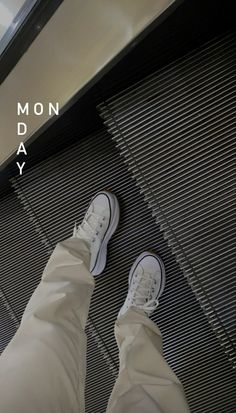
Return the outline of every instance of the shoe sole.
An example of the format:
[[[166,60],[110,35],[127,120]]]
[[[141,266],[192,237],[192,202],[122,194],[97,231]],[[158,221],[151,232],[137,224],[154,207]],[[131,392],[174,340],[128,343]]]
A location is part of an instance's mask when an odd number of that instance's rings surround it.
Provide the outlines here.
[[[162,294],[164,290],[165,286],[166,278],[165,271],[165,267],[163,262],[161,258],[157,255],[151,252],[147,251],[145,251],[139,255],[134,263],[131,268],[129,275],[129,285],[130,285],[132,278],[133,275],[137,266],[140,262],[143,259],[148,256],[151,256],[155,258],[158,262],[160,266],[161,270],[161,287],[158,293],[157,298],[158,300]]]
[[[110,223],[106,233],[102,241],[101,246],[98,253],[95,266],[92,271],[91,271],[93,275],[99,275],[102,273],[106,266],[107,258],[107,247],[109,242],[111,238],[115,232],[118,226],[120,217],[120,210],[119,203],[116,197],[113,193],[106,191],[104,191],[100,192],[106,194],[109,199],[110,203],[110,207],[111,213]]]

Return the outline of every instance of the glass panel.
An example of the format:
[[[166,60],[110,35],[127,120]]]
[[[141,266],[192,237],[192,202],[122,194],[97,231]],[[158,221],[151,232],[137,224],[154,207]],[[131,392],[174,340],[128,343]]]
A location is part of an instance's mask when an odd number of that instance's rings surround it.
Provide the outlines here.
[[[4,50],[7,46],[12,38],[14,36],[37,1],[38,0],[0,0],[0,56]]]

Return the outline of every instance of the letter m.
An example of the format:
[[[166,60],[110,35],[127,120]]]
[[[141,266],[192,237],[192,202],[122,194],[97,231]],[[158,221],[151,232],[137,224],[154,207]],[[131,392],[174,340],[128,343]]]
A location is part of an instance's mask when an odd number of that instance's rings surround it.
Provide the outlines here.
[[[18,115],[23,114],[29,115],[29,104],[28,102],[24,104],[26,105],[22,107],[20,102],[18,102],[17,105],[17,113]]]

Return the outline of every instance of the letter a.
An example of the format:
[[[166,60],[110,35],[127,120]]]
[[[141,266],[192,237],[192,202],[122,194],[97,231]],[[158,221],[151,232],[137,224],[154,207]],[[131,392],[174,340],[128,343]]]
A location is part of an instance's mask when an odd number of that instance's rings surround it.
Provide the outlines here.
[[[27,153],[23,142],[21,142],[19,146],[17,151],[17,155],[20,155],[18,154],[23,152],[26,156],[27,154]]]

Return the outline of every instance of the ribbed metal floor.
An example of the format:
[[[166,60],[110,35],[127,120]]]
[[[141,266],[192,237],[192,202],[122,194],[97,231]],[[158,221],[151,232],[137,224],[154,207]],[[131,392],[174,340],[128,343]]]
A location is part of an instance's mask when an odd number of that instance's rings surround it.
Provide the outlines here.
[[[1,257],[0,290],[0,353],[2,352],[15,333],[18,327],[25,307],[29,299],[40,280],[42,272],[48,258],[47,251],[40,241],[39,237],[35,233],[35,228],[29,220],[27,215],[14,193],[0,200],[0,231],[1,235],[0,242]],[[93,330],[88,326],[87,330],[88,342],[87,372],[86,389],[86,412],[91,413],[104,412],[106,407],[107,401],[112,389],[114,382],[114,376],[108,368],[101,353],[98,348],[97,344],[92,336]],[[14,389],[12,389],[12,394],[14,398]]]
[[[162,69],[100,106],[106,124],[139,187],[160,226],[200,304],[231,363],[236,367],[235,292],[236,233],[235,228],[235,152],[236,147],[235,128],[236,86],[236,33],[231,33],[226,36],[209,43],[198,50]]]
[[[57,241],[70,235],[75,220],[80,221],[92,195],[103,188],[112,189],[120,199],[122,213],[120,226],[111,243],[107,269],[102,277],[98,278],[90,312],[90,320],[99,348],[107,363],[116,374],[118,370],[118,354],[113,332],[114,321],[127,292],[127,282],[129,269],[137,255],[148,248],[158,251],[164,259],[167,273],[167,285],[158,310],[153,316],[153,320],[160,326],[164,339],[164,352],[168,361],[182,381],[193,413],[235,412],[234,385],[234,377],[231,367],[190,288],[157,226],[124,164],[109,135],[105,131],[82,139],[66,151],[50,158],[28,171],[23,176],[12,179],[15,189],[28,214],[36,226],[40,237],[50,251]],[[94,386],[87,398],[99,400],[101,387],[97,388],[99,368],[96,364],[91,369],[94,376]],[[108,378],[104,377],[100,384],[106,386]],[[32,255],[37,262],[36,251],[32,251]],[[31,254],[31,248],[29,243],[27,254]],[[27,291],[27,279],[24,283]],[[13,299],[16,291],[11,293]],[[89,349],[88,358],[92,355]],[[103,411],[98,408],[94,412]]]
[[[0,355],[4,349],[15,333],[16,332],[16,328],[15,324],[10,315],[10,313],[8,310],[8,302],[7,304],[3,297],[3,293],[0,289],[0,342]]]

